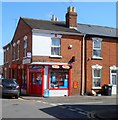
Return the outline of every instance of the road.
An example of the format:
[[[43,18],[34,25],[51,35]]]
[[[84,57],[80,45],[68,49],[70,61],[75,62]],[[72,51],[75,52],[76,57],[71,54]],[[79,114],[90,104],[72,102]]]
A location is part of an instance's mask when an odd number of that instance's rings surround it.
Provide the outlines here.
[[[59,119],[64,118],[94,118],[94,116],[91,116],[90,112],[91,113],[94,111],[106,109],[114,108],[116,104],[116,98],[114,97],[93,97],[65,97],[49,98],[45,98],[39,97],[41,98],[33,99],[33,98],[29,100],[21,98],[17,99],[11,98],[13,99],[3,98],[2,101],[2,118],[55,118]]]

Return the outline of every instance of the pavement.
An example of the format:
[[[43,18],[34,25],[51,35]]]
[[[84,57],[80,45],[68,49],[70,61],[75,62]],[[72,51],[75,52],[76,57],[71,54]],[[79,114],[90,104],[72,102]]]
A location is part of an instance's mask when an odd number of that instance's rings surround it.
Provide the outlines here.
[[[97,120],[105,120],[118,119],[118,105],[115,106],[117,107],[113,109],[109,109],[105,110],[107,109],[103,110],[105,109],[95,111],[90,113],[93,119],[94,118]],[[86,97],[92,100],[93,99],[97,99],[95,100],[99,99],[98,100],[106,98],[116,98],[116,96],[84,96],[78,95],[76,96],[68,96],[68,98],[75,97],[75,99],[79,99],[81,101],[86,99]],[[37,96],[21,96],[19,97],[25,100],[37,100],[52,99],[50,100],[55,99],[56,99],[56,101],[60,100],[61,99],[62,101],[63,98],[66,99],[63,97],[56,97],[58,98],[54,97],[50,97],[48,98]]]

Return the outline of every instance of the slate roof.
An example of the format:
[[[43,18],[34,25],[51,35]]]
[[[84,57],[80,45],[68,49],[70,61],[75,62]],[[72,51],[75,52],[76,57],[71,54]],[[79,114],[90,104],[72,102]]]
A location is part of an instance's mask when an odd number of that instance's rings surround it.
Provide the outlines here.
[[[116,34],[117,36],[118,38],[118,33],[117,35],[116,33],[116,29],[114,28],[102,26],[91,25],[83,24],[78,24],[78,26],[77,27],[79,32],[91,35],[96,35],[103,36],[116,37]]]
[[[71,27],[71,29],[66,26],[65,22],[57,21],[58,22],[54,21],[56,22],[46,20],[42,20],[27,18],[21,18],[33,29],[37,29],[46,30],[59,31],[66,32],[77,33],[81,34],[96,35],[103,36],[114,37],[118,37],[118,34],[116,34],[116,30],[115,28],[100,26],[93,25],[83,24],[79,24],[77,25],[77,29],[72,29]]]
[[[48,30],[59,31],[66,32],[79,33],[77,30],[73,29],[69,29],[64,22],[56,21],[58,22],[54,21],[56,22],[44,20],[33,19],[27,18],[21,18],[33,29],[39,29]]]

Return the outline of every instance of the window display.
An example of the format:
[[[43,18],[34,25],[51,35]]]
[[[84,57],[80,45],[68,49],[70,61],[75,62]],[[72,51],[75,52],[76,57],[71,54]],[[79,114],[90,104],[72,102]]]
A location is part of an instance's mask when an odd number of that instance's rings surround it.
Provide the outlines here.
[[[50,72],[50,88],[68,88],[68,70],[62,70],[64,69],[60,70],[52,69]]]

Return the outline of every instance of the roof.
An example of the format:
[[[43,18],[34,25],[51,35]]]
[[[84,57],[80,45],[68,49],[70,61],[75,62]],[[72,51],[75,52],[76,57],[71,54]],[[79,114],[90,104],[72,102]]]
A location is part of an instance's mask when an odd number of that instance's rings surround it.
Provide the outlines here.
[[[21,18],[33,29],[39,29],[48,30],[59,31],[66,32],[77,33],[81,34],[96,35],[103,36],[114,37],[118,37],[118,35],[116,33],[116,28],[107,27],[103,26],[92,25],[84,24],[79,24],[77,25],[77,29],[68,28],[66,25],[66,23],[61,21],[55,21],[41,20],[29,18]]]
[[[35,19],[25,18],[21,18],[33,29],[39,29],[48,30],[59,31],[66,32],[79,33],[77,30],[68,28],[64,22],[56,21],[41,20]]]
[[[78,24],[77,28],[79,32],[84,33],[82,34],[96,35],[103,36],[114,37],[118,37],[118,35],[116,33],[116,29],[114,28],[102,26],[91,25],[85,24]]]

